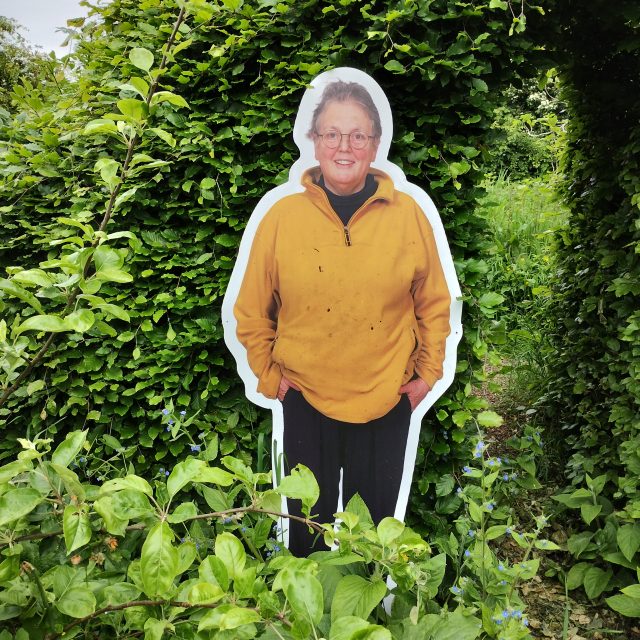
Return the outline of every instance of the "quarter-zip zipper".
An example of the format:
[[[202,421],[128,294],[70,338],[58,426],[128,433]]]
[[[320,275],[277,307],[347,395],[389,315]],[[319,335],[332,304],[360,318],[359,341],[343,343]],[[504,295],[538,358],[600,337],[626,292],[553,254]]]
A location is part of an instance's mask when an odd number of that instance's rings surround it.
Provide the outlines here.
[[[352,246],[352,242],[350,233],[349,226],[363,209],[373,202],[379,199],[375,194],[362,204],[360,208],[354,212],[347,225],[342,225],[345,244],[346,248]],[[327,196],[323,189],[317,185],[314,185],[321,193],[329,209],[333,214],[333,216],[341,225],[342,223],[337,213],[333,209]]]

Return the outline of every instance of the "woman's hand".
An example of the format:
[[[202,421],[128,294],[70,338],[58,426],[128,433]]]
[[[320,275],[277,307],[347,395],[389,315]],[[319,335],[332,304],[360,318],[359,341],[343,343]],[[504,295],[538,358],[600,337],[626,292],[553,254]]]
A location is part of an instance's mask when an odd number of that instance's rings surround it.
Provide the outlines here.
[[[423,400],[431,389],[427,383],[419,377],[401,386],[398,393],[401,394],[407,394],[409,400],[411,405],[412,412],[418,404]]]
[[[289,388],[293,388],[295,390],[300,391],[300,388],[294,383],[286,378],[287,377],[282,376],[279,387],[277,398],[279,400],[282,402]]]

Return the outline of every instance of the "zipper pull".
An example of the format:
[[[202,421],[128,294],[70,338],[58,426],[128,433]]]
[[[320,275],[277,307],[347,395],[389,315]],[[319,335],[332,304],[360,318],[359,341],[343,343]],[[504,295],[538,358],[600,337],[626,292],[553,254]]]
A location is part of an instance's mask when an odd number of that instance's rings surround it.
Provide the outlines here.
[[[351,246],[351,240],[349,230],[347,226],[344,226],[344,232],[345,242],[346,246]]]

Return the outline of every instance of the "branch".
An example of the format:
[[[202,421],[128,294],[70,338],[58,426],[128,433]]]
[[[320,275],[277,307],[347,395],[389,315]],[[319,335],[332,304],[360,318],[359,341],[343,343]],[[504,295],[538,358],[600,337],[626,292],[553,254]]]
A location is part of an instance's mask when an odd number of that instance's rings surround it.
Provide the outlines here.
[[[309,519],[281,512],[266,510],[250,506],[248,507],[239,507],[223,511],[200,514],[186,518],[183,522],[206,519],[221,518],[240,513],[260,513],[294,520],[302,523],[312,528],[319,533],[324,533],[325,529],[318,523]],[[45,533],[31,534],[12,539],[11,544],[26,541],[39,540],[57,536],[63,534],[62,529]],[[125,531],[143,530],[148,527],[144,522],[126,526]],[[9,546],[10,542],[0,542],[0,549]],[[111,533],[101,528],[97,533],[106,534]]]

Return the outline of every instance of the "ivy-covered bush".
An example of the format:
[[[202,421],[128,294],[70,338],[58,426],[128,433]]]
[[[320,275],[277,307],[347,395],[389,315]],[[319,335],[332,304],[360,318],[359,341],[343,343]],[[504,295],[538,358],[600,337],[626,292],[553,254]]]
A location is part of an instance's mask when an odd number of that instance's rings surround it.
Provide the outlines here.
[[[355,66],[373,75],[390,98],[396,128],[390,158],[431,195],[442,215],[464,294],[465,318],[456,382],[425,422],[417,461],[413,513],[431,526],[461,506],[461,500],[446,483],[432,496],[434,483],[466,457],[461,445],[469,432],[500,421],[471,390],[493,335],[478,330],[480,317],[493,315],[497,299],[484,289],[484,228],[474,209],[485,142],[500,91],[516,73],[531,73],[536,53],[525,31],[526,19],[537,15],[537,6],[526,6],[526,15],[507,2],[399,2],[227,0],[220,2],[160,0],[117,0],[95,11],[79,33],[76,78],[48,86],[15,88],[17,115],[0,130],[1,260],[7,276],[0,282],[2,378],[0,460],[13,454],[12,436],[88,428],[96,449],[114,465],[133,464],[138,472],[151,473],[184,457],[198,432],[215,429],[220,452],[250,461],[259,440],[268,441],[270,418],[249,404],[221,336],[220,307],[243,227],[259,198],[284,178],[297,153],[291,134],[297,106],[308,82],[317,74],[336,66]],[[190,419],[191,436],[172,437],[159,418],[169,404]]]
[[[590,598],[623,587],[625,592],[607,599],[611,606],[625,615],[640,616],[640,588],[637,584],[640,565],[640,311],[640,88],[640,26],[637,3],[625,1],[611,5],[602,1],[587,3],[567,1],[558,3],[554,11],[557,32],[547,37],[556,56],[569,116],[564,191],[571,214],[560,251],[556,308],[558,323],[554,372],[547,397],[549,411],[567,460],[567,474],[573,485],[557,499],[568,508],[579,509],[582,522],[568,541],[568,548],[580,562],[569,578],[571,588],[584,586]]]

